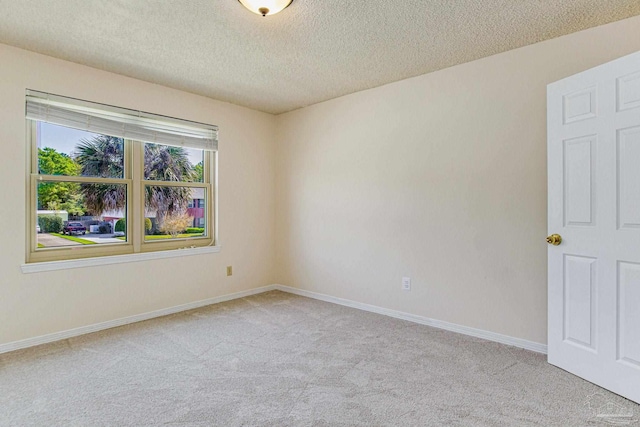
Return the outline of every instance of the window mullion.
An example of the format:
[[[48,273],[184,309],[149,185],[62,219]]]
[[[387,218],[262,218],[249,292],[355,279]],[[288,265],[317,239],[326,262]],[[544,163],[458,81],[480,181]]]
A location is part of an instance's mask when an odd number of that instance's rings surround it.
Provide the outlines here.
[[[28,148],[27,152],[29,165],[28,170],[26,193],[27,195],[27,207],[28,211],[26,216],[27,226],[27,235],[28,242],[26,247],[27,251],[26,255],[29,260],[32,253],[36,251],[37,245],[37,238],[36,227],[38,223],[37,216],[37,204],[36,197],[37,193],[35,180],[29,175],[38,172],[38,158],[37,135],[37,126],[35,122],[31,121],[27,121],[27,136]]]
[[[193,182],[171,181],[162,181],[148,180],[144,180],[143,183],[146,186],[150,186],[173,187],[179,187],[202,188],[207,188],[208,184],[205,182]]]
[[[141,248],[141,243],[144,237],[143,233],[144,215],[144,190],[143,186],[144,156],[143,144],[136,141],[128,140],[124,140],[127,147],[128,159],[129,169],[133,183],[127,194],[129,204],[128,209],[128,218],[127,223],[128,235],[132,237],[133,248],[135,253],[140,252]]]
[[[217,219],[218,219],[218,201],[217,196],[218,186],[217,177],[218,157],[217,152],[206,152],[207,159],[206,164],[208,170],[207,174],[210,191],[210,200],[207,206],[208,211],[207,215],[207,219],[209,222],[210,236],[214,245],[219,245],[219,231]]]
[[[28,256],[35,251],[38,246],[37,241],[36,225],[38,224],[37,213],[37,180],[32,177],[29,181],[29,198],[28,203],[29,213],[28,217],[29,229],[28,237],[29,235],[29,241],[28,248],[29,252]]]
[[[90,177],[67,175],[45,175],[35,173],[31,175],[38,181],[47,182],[74,182],[78,183],[99,184],[127,184],[131,183],[131,179],[113,178],[108,178]]]

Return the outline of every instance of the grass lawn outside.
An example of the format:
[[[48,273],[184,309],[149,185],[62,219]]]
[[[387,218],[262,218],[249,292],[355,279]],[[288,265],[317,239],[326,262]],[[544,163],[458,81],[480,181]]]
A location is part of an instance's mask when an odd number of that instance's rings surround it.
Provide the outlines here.
[[[37,247],[39,248],[43,248],[46,247],[42,244],[40,243],[39,242]]]
[[[84,239],[72,236],[69,236],[57,233],[49,233],[52,235],[58,237],[75,242],[85,245],[89,245],[98,244],[95,242]]]

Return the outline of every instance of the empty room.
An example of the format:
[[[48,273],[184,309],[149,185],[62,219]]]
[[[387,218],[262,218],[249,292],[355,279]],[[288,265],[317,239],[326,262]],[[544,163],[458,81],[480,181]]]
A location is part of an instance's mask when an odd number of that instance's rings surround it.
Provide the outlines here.
[[[637,0],[348,0],[198,0],[175,2],[155,0],[0,0],[0,177],[2,184],[0,242],[0,426],[538,426],[637,425],[640,421],[640,5]]]

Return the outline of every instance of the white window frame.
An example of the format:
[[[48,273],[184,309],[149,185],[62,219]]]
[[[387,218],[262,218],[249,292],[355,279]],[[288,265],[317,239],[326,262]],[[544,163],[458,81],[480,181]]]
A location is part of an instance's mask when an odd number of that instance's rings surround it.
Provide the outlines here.
[[[127,262],[124,257],[134,260],[152,259],[155,252],[164,252],[159,258],[175,255],[187,255],[184,249],[189,249],[189,254],[207,252],[218,252],[210,249],[217,247],[217,151],[204,150],[203,163],[203,182],[152,181],[144,179],[144,143],[124,138],[124,178],[100,178],[77,176],[41,175],[38,170],[37,121],[26,119],[27,154],[26,205],[27,230],[26,265],[22,267],[24,272],[61,269],[60,261],[70,261],[69,267],[106,264],[114,262]],[[37,185],[42,181],[118,184],[127,185],[126,211],[127,243],[101,244],[64,247],[38,248],[36,228],[37,222]],[[162,240],[145,240],[144,226],[145,216],[145,186],[167,186],[203,188],[205,192],[205,235],[201,237],[177,238]],[[49,268],[34,268],[34,263],[55,264]],[[174,254],[167,251],[177,252],[176,248],[182,250]],[[209,248],[205,252],[201,248]]]

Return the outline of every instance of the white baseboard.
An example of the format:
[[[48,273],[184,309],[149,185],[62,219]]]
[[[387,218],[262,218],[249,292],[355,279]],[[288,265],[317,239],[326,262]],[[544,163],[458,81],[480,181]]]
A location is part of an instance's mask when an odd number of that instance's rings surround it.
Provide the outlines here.
[[[281,291],[362,310],[392,317],[492,341],[525,349],[543,354],[547,354],[547,345],[504,335],[416,315],[331,296],[287,286],[276,284],[203,300],[131,316],[72,329],[18,341],[0,344],[0,354],[21,349],[57,341],[150,319],[206,306],[275,290]]]
[[[149,312],[81,327],[18,341],[0,344],[0,354],[21,349],[57,341],[116,327],[167,315],[198,308],[209,305],[241,298],[277,289],[272,285],[263,287],[207,299]]]
[[[460,325],[448,322],[402,312],[327,295],[282,285],[274,285],[275,289],[285,292],[354,308],[408,321],[454,332],[525,349],[543,354],[547,354],[547,345],[535,342],[483,330]]]

